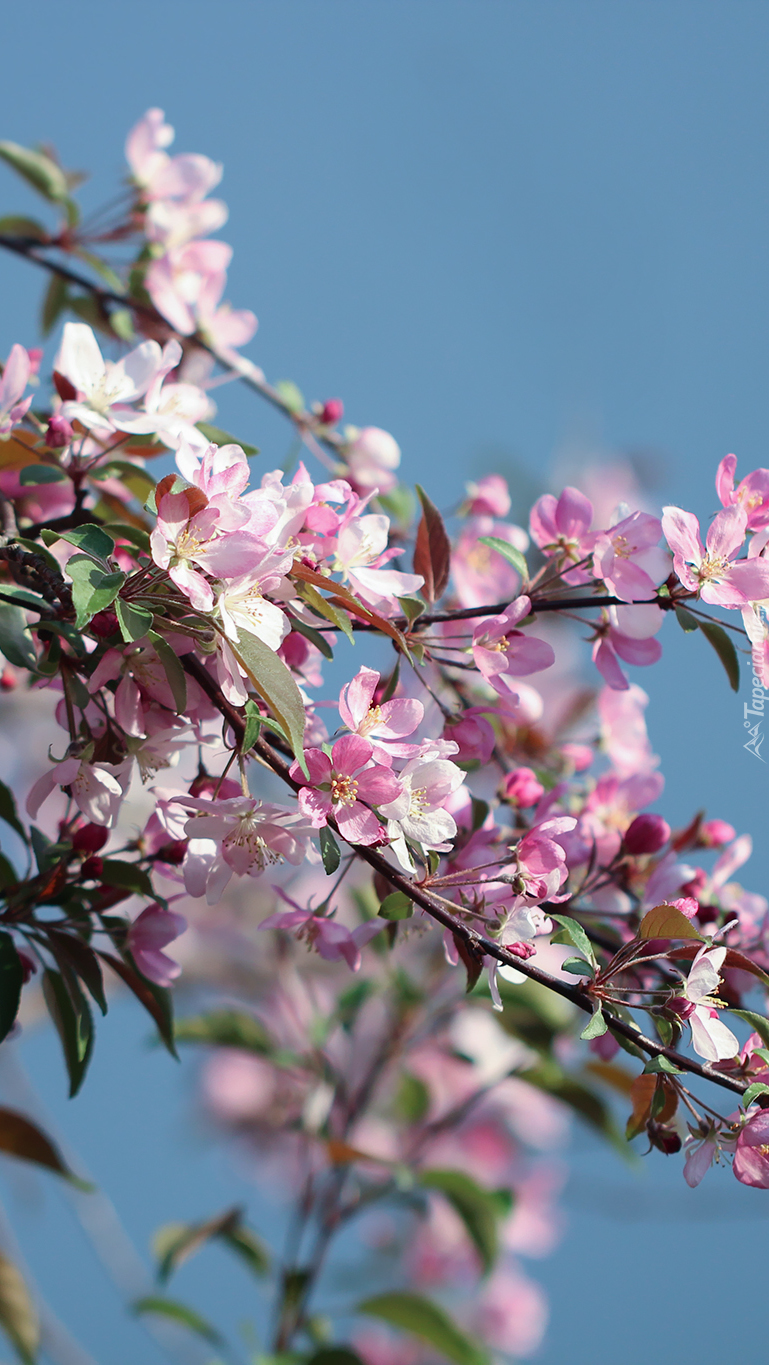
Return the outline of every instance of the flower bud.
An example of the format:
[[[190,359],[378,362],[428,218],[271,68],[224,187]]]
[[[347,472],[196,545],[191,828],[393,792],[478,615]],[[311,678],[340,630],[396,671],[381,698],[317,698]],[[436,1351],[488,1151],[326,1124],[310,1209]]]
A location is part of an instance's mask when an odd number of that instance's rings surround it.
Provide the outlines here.
[[[523,807],[534,805],[544,794],[544,788],[537,778],[533,770],[527,767],[520,767],[511,772],[505,780],[503,788],[504,794],[513,804]]]
[[[677,1131],[672,1127],[650,1120],[647,1124],[647,1135],[652,1145],[667,1155],[674,1154],[680,1151],[682,1146],[681,1138]]]
[[[457,743],[460,748],[456,758],[461,762],[477,762],[483,765],[489,762],[494,748],[495,740],[494,731],[488,720],[480,715],[471,715],[466,712],[456,723],[449,721],[443,730],[443,738]]]
[[[7,665],[0,676],[0,690],[7,692],[13,691],[18,684],[17,676],[14,670]]]
[[[320,421],[323,425],[330,426],[336,425],[342,418],[344,414],[344,405],[342,400],[334,398],[326,401],[323,406],[320,416]]]
[[[626,852],[634,856],[658,852],[669,840],[671,832],[669,825],[661,816],[651,813],[637,815],[624,834],[624,847]]]
[[[186,852],[188,844],[188,840],[184,839],[170,841],[157,850],[156,857],[158,861],[173,865],[178,865],[183,862]]]
[[[108,638],[118,631],[118,622],[116,614],[110,610],[105,610],[94,615],[90,622],[90,629],[98,638]]]
[[[56,449],[69,445],[74,436],[73,428],[67,419],[57,413],[53,413],[49,420],[44,439],[45,446]]]
[[[81,870],[81,875],[84,880],[99,880],[103,872],[104,861],[102,857],[97,855],[91,855],[83,862]]]
[[[737,835],[733,826],[720,819],[713,819],[701,823],[697,843],[701,847],[712,847],[719,848],[733,841]]]
[[[89,823],[76,830],[72,836],[72,846],[75,853],[90,855],[99,852],[105,845],[109,837],[109,830],[104,827]]]

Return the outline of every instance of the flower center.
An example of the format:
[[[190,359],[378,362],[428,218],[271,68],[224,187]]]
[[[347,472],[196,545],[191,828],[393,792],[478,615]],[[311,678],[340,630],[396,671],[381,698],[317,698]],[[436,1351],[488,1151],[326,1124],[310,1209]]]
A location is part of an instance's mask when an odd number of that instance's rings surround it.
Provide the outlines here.
[[[715,556],[707,555],[703,560],[699,568],[698,573],[701,580],[711,581],[710,580],[722,578],[728,570],[729,566],[729,562],[727,558],[723,556]]]
[[[425,787],[418,789],[412,789],[410,799],[409,815],[414,818],[418,818],[422,816],[428,808],[430,804]]]
[[[241,818],[238,823],[223,842],[224,847],[243,849],[250,855],[249,871],[255,867],[260,873],[269,864],[274,864],[282,861],[282,856],[266,844],[264,840],[257,832],[258,822],[254,820],[252,816],[248,815]]]
[[[331,793],[333,804],[351,805],[357,800],[358,784],[354,778],[346,775],[333,775],[331,781]]]
[[[364,718],[358,728],[358,734],[364,736],[368,734],[377,726],[382,722],[382,710],[380,706],[372,705]]]

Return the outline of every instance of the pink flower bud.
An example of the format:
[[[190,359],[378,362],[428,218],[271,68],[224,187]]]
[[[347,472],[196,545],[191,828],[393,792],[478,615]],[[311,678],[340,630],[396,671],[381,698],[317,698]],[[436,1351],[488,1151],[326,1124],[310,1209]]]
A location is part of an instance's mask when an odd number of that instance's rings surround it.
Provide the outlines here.
[[[719,848],[733,841],[737,835],[733,826],[720,819],[713,819],[705,822],[700,826],[697,844],[701,847],[712,847]]]
[[[7,665],[0,676],[0,690],[7,692],[13,691],[18,684],[17,676],[14,670]]]
[[[701,908],[697,900],[688,896],[669,901],[668,903],[685,915],[690,920],[699,914]]]
[[[651,813],[637,815],[625,832],[624,841],[625,851],[632,855],[651,854],[659,851],[669,840],[671,832],[669,825],[661,816]]]
[[[30,367],[30,375],[39,375],[40,366],[44,353],[42,348],[34,347],[32,348],[27,348],[27,355],[29,359]]]
[[[183,839],[170,841],[162,846],[157,850],[156,856],[159,861],[174,865],[178,865],[183,862],[186,852],[189,840]]]
[[[511,500],[506,480],[500,475],[492,474],[484,477],[476,483],[467,483],[466,488],[468,496],[467,512],[474,516],[489,516],[503,518],[510,512]]]
[[[69,445],[74,436],[74,431],[69,421],[58,413],[53,413],[49,420],[44,440],[46,445],[50,448],[60,448]]]
[[[329,426],[333,426],[341,420],[344,414],[344,405],[342,399],[328,399],[323,406],[320,416],[320,420],[323,425]]]
[[[110,610],[105,610],[96,614],[92,619],[90,623],[90,629],[97,637],[106,639],[115,634],[118,629],[118,622],[116,614]]]
[[[109,830],[104,827],[89,823],[76,830],[71,838],[74,851],[80,854],[90,855],[99,852],[105,845],[109,837]]]
[[[467,712],[456,722],[448,722],[444,729],[442,738],[456,742],[459,746],[459,752],[456,757],[461,762],[477,762],[484,765],[489,762],[494,748],[495,738],[493,728],[487,719],[481,715],[474,715]]]
[[[561,746],[561,754],[574,768],[575,772],[581,772],[590,767],[594,757],[594,750],[590,745],[568,742]]]
[[[88,856],[82,865],[81,871],[81,875],[84,880],[99,880],[103,872],[104,861],[102,857],[98,855]]]
[[[508,952],[522,960],[526,960],[535,954],[536,948],[532,942],[522,940],[502,945]]]
[[[505,795],[513,804],[523,807],[534,805],[544,794],[544,788],[537,778],[533,770],[527,767],[520,767],[511,772],[505,780],[503,790]]]

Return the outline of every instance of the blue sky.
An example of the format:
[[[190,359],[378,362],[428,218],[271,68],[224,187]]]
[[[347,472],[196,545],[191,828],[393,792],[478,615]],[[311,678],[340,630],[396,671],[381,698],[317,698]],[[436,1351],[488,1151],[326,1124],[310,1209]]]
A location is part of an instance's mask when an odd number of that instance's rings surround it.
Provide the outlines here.
[[[387,427],[403,446],[405,475],[455,502],[465,478],[497,466],[526,491],[544,488],[557,457],[631,451],[655,471],[657,501],[682,502],[705,521],[717,506],[712,482],[718,460],[734,450],[744,471],[768,463],[769,197],[767,187],[769,11],[764,3],[666,0],[418,0],[242,0],[55,4],[47,1],[5,15],[0,135],[24,143],[54,140],[66,163],[93,171],[83,199],[93,206],[109,197],[121,172],[124,133],[148,105],[161,105],[177,130],[176,149],[203,151],[226,164],[221,193],[231,208],[223,236],[236,248],[228,296],[259,315],[260,329],[248,352],[272,379],[292,377],[310,399],[342,396],[350,420]],[[734,1305],[766,1260],[757,1215],[765,1196],[748,1196],[725,1173],[694,1195],[660,1162],[641,1182],[584,1146],[570,1197],[572,1229],[559,1254],[538,1268],[555,1297],[553,1332],[541,1362],[624,1359],[720,1358],[738,1335],[738,1309],[725,1308],[713,1323],[707,1243],[729,1250],[725,1272]],[[767,771],[743,750],[742,709],[703,640],[675,636],[667,623],[663,666],[637,679],[650,690],[649,726],[668,781],[664,809],[682,821],[700,804],[753,835],[759,845],[745,884],[766,889]],[[185,1213],[196,1167],[170,1161],[186,1081],[158,1085],[158,1169],[144,1186],[131,1174],[130,1143],[145,1151],[132,1107],[119,1115],[106,1103],[119,1059],[138,1094],[150,1062],[112,1026],[87,1097],[65,1111],[44,1041],[30,1043],[30,1054],[67,1130],[84,1138],[85,1118],[107,1107],[101,1143],[122,1154],[103,1173],[139,1228]],[[41,279],[11,259],[0,259],[0,352],[17,339],[33,345]],[[272,468],[286,456],[289,434],[253,397],[234,388],[220,391],[220,423],[261,447]],[[136,1360],[133,1337],[116,1338],[115,1310],[85,1305],[73,1284],[61,1308],[105,1365]],[[33,199],[0,167],[0,213],[29,210]],[[666,1296],[648,1341],[633,1312],[639,1292]],[[687,1310],[684,1338],[668,1288],[673,1277]],[[631,1345],[618,1334],[632,1314]]]

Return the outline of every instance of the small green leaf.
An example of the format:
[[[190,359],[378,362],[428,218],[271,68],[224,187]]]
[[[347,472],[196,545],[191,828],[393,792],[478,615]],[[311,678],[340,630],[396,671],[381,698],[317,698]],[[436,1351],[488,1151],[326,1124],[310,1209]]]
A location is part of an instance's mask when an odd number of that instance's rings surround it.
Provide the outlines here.
[[[746,1108],[756,1099],[761,1095],[769,1095],[769,1086],[761,1082],[757,1081],[748,1086],[741,1098],[741,1104]]]
[[[699,629],[700,623],[698,619],[690,612],[684,608],[677,605],[675,608],[675,615],[678,622],[682,629],[687,633],[692,633]]]
[[[522,580],[522,585],[527,584],[529,577],[529,572],[527,563],[522,553],[506,541],[494,536],[479,537],[479,543],[484,545],[497,552],[515,568]]]
[[[90,1059],[94,1038],[93,1025],[89,1007],[79,988],[69,989],[61,973],[47,968],[43,975],[43,992],[47,1007],[60,1038],[70,1081],[70,1097],[74,1097],[82,1085]]]
[[[726,672],[732,690],[738,693],[740,678],[739,662],[735,646],[731,638],[721,626],[712,621],[699,621],[700,629],[716,652]]]
[[[28,217],[19,215],[8,215],[0,218],[0,235],[19,237],[42,242],[47,240],[49,235],[45,228],[38,221]]]
[[[729,1012],[730,1014],[738,1017],[750,1025],[751,1029],[758,1034],[769,1048],[769,1020],[762,1016],[752,1011],[741,1009],[732,1008]]]
[[[356,1312],[382,1320],[425,1341],[437,1350],[439,1354],[456,1365],[488,1365],[488,1356],[485,1350],[467,1336],[444,1310],[426,1298],[407,1292],[391,1292],[367,1299],[357,1307]]]
[[[0,1324],[11,1342],[23,1365],[34,1365],[40,1343],[40,1329],[36,1311],[23,1277],[16,1267],[5,1254],[0,1254]]]
[[[321,854],[324,868],[327,875],[331,875],[338,869],[341,859],[341,853],[332,830],[327,826],[320,828],[319,833]]]
[[[179,657],[165,639],[156,630],[148,630],[147,637],[155,650],[166,674],[166,678],[173,696],[178,716],[182,716],[186,713],[187,705],[187,692],[186,675]]]
[[[643,1074],[673,1074],[671,1075],[683,1074],[682,1070],[673,1063],[665,1055],[661,1054],[649,1060],[645,1065]]]
[[[67,565],[67,571],[72,580],[72,590],[73,602],[76,612],[76,627],[81,630],[95,615],[111,606],[127,576],[121,571],[107,573],[89,556],[78,554],[71,557]]]
[[[591,977],[595,975],[595,966],[584,959],[580,957],[572,957],[564,960],[561,964],[561,969],[578,976],[589,976]]]
[[[265,1027],[257,1018],[244,1012],[232,1010],[219,1010],[203,1015],[189,1017],[176,1021],[176,1041],[239,1049],[263,1056],[272,1052],[272,1043]]]
[[[51,202],[64,202],[68,197],[68,184],[64,171],[45,153],[23,147],[11,141],[1,141],[0,146],[0,157],[45,198]]]
[[[422,1122],[428,1114],[430,1106],[430,1093],[425,1081],[410,1072],[402,1072],[400,1079],[398,1089],[394,1103],[397,1114],[409,1124],[417,1124]]]
[[[597,1004],[594,1010],[590,1020],[579,1036],[583,1040],[591,1040],[602,1035],[607,1032],[607,1024],[602,1011],[600,1004]]]
[[[179,1266],[195,1254],[208,1242],[215,1239],[223,1241],[244,1260],[253,1273],[262,1275],[268,1272],[270,1263],[268,1252],[258,1237],[242,1224],[242,1211],[238,1206],[204,1222],[187,1224],[183,1223],[170,1224],[158,1230],[153,1239],[153,1249],[159,1262],[157,1279],[164,1284]]]
[[[380,905],[378,913],[379,917],[392,921],[403,920],[413,916],[413,902],[404,892],[396,891],[387,896]]]
[[[152,612],[144,608],[131,605],[118,597],[115,605],[118,621],[123,639],[129,643],[144,639],[152,628],[154,618]]]
[[[255,690],[268,705],[286,733],[298,762],[304,768],[303,739],[306,720],[305,704],[296,682],[283,660],[260,639],[241,629],[239,644],[230,643],[230,647],[247,674]]]
[[[28,840],[28,835],[18,817],[14,798],[10,789],[0,780],[0,818],[16,832],[26,844]]]
[[[203,422],[195,424],[208,441],[220,446],[234,444],[240,447],[246,456],[255,456],[260,453],[258,448],[252,445],[246,444],[219,427]]]
[[[291,629],[297,632],[314,644],[327,660],[332,660],[334,656],[332,647],[324,635],[294,615],[290,615]]]
[[[432,1169],[421,1172],[418,1183],[424,1188],[440,1192],[452,1206],[460,1218],[480,1257],[484,1273],[488,1274],[493,1267],[498,1254],[498,1227],[499,1205],[493,1193],[485,1189],[461,1170],[447,1169]]]
[[[348,1345],[329,1345],[322,1347],[311,1356],[305,1365],[364,1365],[363,1359]]]
[[[275,391],[289,412],[293,415],[301,413],[305,410],[305,399],[299,388],[292,380],[280,380],[275,385]]]
[[[154,898],[154,892],[151,879],[147,872],[137,864],[119,860],[107,859],[103,861],[100,879],[106,885],[122,888],[150,899]]]
[[[14,1024],[18,1013],[24,976],[23,967],[11,935],[6,930],[0,930],[0,1042],[7,1036]]]
[[[59,466],[48,464],[39,463],[26,466],[19,471],[18,476],[19,483],[23,486],[39,486],[68,481],[68,474]]]
[[[404,596],[397,599],[401,607],[403,614],[410,626],[426,611],[426,603],[418,598],[410,596]]]
[[[27,626],[25,614],[21,608],[4,602],[0,602],[0,651],[10,664],[31,671],[36,669],[37,657]]]
[[[563,942],[570,941],[582,956],[595,965],[596,961],[594,950],[585,929],[575,920],[569,916],[557,914],[548,911],[549,917],[560,925],[567,936],[566,940],[559,935],[554,938],[552,942]]]
[[[249,699],[245,704],[245,727],[240,747],[243,754],[248,754],[256,742],[260,734],[262,718],[258,706],[253,700]]]
[[[114,332],[119,339],[130,344],[136,340],[136,335],[133,323],[133,316],[129,309],[115,308],[110,313],[110,324]]]
[[[132,1311],[139,1316],[148,1313],[164,1317],[182,1325],[211,1344],[217,1346],[223,1345],[223,1340],[218,1332],[198,1313],[177,1301],[159,1296],[146,1296],[134,1302]]]
[[[108,572],[110,568],[109,560],[115,549],[115,543],[112,537],[100,526],[93,523],[89,523],[60,534],[60,538],[72,544],[81,552],[102,563]]]

